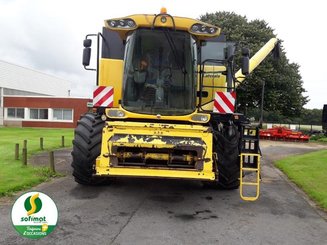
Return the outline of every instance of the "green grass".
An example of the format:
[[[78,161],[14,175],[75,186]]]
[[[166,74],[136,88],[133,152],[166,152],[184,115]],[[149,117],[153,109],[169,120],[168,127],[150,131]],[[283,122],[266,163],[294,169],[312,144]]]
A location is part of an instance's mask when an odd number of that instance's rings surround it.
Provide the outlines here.
[[[274,164],[283,171],[290,179],[307,193],[309,197],[315,201],[316,203],[326,211],[327,211],[327,150],[318,151],[301,155],[288,157],[284,159],[278,161]]]
[[[30,166],[29,161],[27,166],[22,166],[21,155],[24,140],[27,139],[28,160],[31,155],[40,152],[39,137],[44,137],[44,150],[47,151],[59,148],[61,147],[61,136],[65,136],[65,147],[69,147],[72,145],[73,133],[73,129],[55,129],[33,128],[13,128],[1,127],[0,130],[0,196],[9,195],[13,192],[26,189],[48,180],[48,179],[58,175],[53,173],[46,167],[40,167]],[[15,144],[19,142],[20,148],[20,160],[14,160]]]

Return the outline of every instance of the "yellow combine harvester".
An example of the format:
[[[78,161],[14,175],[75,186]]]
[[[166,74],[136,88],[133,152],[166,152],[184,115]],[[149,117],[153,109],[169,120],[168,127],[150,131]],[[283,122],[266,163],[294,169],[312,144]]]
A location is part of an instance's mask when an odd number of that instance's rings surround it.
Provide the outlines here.
[[[242,115],[234,112],[236,96],[235,87],[237,80],[242,81],[278,44],[277,38],[272,39],[249,61],[249,49],[242,49],[242,70],[234,74],[234,59],[235,44],[226,41],[218,27],[194,19],[170,16],[163,7],[159,15],[133,15],[121,18],[106,20],[102,33],[87,35],[84,41],[83,62],[85,69],[97,71],[97,86],[94,91],[93,106],[97,113],[88,113],[82,116],[75,131],[75,138],[73,144],[73,175],[79,184],[96,184],[105,177],[123,176],[172,178],[200,180],[213,186],[226,189],[236,189],[241,185],[241,197],[246,200],[258,199],[259,188],[260,154],[257,128],[249,128],[248,120]],[[92,35],[97,41],[97,68],[89,69],[91,53]],[[254,171],[256,176],[253,182],[243,182],[243,171]],[[255,186],[255,194],[251,196],[243,195],[243,185]]]

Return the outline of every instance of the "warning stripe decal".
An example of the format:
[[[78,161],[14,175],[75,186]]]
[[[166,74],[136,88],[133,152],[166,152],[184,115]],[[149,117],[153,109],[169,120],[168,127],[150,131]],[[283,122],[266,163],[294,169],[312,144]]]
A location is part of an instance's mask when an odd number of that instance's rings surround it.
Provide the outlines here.
[[[215,94],[214,106],[213,110],[214,112],[223,113],[234,113],[235,105],[236,93],[235,91],[231,92],[218,92],[218,90]]]
[[[112,107],[113,105],[113,97],[114,91],[113,87],[109,86],[100,86],[96,88],[93,93],[93,106],[96,107]]]

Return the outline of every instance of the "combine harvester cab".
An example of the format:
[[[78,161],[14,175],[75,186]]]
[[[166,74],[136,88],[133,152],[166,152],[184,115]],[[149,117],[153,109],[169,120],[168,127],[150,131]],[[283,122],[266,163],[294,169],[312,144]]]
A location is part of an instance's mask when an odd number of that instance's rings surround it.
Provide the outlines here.
[[[273,37],[250,61],[248,48],[242,50],[243,61],[241,70],[233,75],[235,44],[226,41],[218,27],[193,19],[170,16],[163,7],[159,15],[133,15],[121,18],[106,20],[102,33],[87,35],[84,41],[83,64],[86,69],[96,71],[97,86],[94,92],[93,106],[95,113],[88,113],[82,116],[75,131],[75,138],[73,144],[73,175],[79,184],[96,184],[104,178],[117,176],[170,178],[199,180],[216,187],[227,189],[237,189],[241,185],[241,197],[245,200],[256,200],[259,194],[260,151],[259,146],[259,132],[257,128],[251,128],[247,119],[241,114],[235,112],[235,84],[242,81],[272,50],[278,48],[278,41]],[[97,60],[95,68],[90,68],[92,37],[97,40]],[[251,196],[243,195],[243,185],[255,186],[255,194]],[[254,182],[243,181],[243,174],[247,170],[255,173]]]

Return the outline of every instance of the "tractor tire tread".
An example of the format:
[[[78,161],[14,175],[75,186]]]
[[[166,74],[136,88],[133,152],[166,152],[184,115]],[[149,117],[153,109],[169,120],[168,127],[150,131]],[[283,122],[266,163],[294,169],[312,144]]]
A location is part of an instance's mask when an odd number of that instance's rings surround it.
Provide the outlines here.
[[[94,177],[93,178],[95,160],[101,154],[102,131],[105,123],[102,121],[100,116],[92,113],[87,113],[82,116],[78,122],[77,127],[75,130],[75,137],[73,141],[72,161],[73,175],[77,183],[84,185],[93,185],[99,183],[99,179]]]

